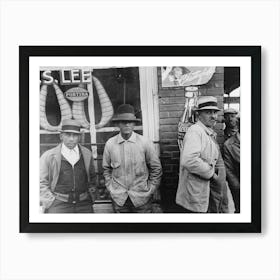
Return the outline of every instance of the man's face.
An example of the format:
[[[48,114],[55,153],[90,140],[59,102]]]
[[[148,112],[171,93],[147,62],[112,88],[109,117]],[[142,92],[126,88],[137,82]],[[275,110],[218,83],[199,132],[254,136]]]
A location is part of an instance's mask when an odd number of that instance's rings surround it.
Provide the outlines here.
[[[128,139],[131,135],[134,129],[135,123],[130,121],[121,121],[119,122],[118,123],[118,127],[120,128],[120,132],[123,138]]]
[[[237,114],[229,113],[227,114],[225,114],[224,117],[226,126],[231,127],[229,128],[233,128],[237,127]]]
[[[78,143],[80,139],[80,134],[76,133],[68,132],[64,132],[60,134],[60,138],[64,145],[70,149],[71,149],[75,148]]]
[[[201,110],[203,111],[199,111],[199,120],[207,127],[213,128],[216,123],[217,119],[217,111],[215,110]]]

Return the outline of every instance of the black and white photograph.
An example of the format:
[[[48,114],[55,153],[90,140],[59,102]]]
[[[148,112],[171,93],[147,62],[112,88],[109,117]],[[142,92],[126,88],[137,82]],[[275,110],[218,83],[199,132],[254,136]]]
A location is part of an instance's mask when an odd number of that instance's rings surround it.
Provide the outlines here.
[[[261,47],[201,48],[206,54],[224,50],[227,56],[213,57],[193,57],[196,50],[190,47],[180,48],[181,56],[168,57],[176,47],[158,48],[166,57],[153,56],[156,47],[111,47],[106,49],[85,47],[76,48],[55,46],[51,47],[36,47],[20,46],[22,67],[29,67],[30,95],[37,97],[29,100],[30,147],[38,146],[39,150],[30,149],[30,167],[34,175],[38,169],[38,175],[30,177],[29,194],[29,222],[52,223],[109,223],[116,223],[119,228],[113,226],[112,231],[121,230],[123,223],[147,223],[148,227],[171,223],[183,226],[196,223],[194,227],[184,230],[195,230],[199,223],[209,231],[237,231],[241,229],[234,224],[255,224],[251,230],[259,230],[260,221],[257,214],[261,205],[253,197],[258,198],[258,184],[245,175],[250,172],[251,156],[259,157],[259,147],[251,145],[251,129],[243,129],[251,126],[251,84],[251,75],[259,75],[257,62],[254,66],[250,57],[259,60]],[[125,53],[128,49],[135,57],[113,55],[116,51]],[[82,54],[86,49],[92,56],[87,58]],[[66,57],[68,50],[77,54]],[[56,53],[53,57],[45,56],[49,52]],[[24,196],[26,186],[22,183],[21,187]],[[34,51],[43,56],[31,56]],[[28,52],[29,64],[24,64]],[[260,92],[256,80],[255,92]],[[223,223],[227,223],[230,229],[223,228]],[[247,168],[246,172],[240,172],[242,166]],[[148,57],[143,52],[151,51]],[[210,222],[213,228],[206,228]]]
[[[223,280],[279,280],[280,196],[280,126],[280,79],[280,1],[276,0],[206,0],[132,0],[81,1],[59,0],[19,1],[1,0],[0,5],[0,131],[0,279],[11,280]]]
[[[40,201],[43,213],[94,213],[98,212],[131,213],[157,213],[161,207],[164,212],[227,213],[240,213],[240,141],[239,128],[240,116],[239,112],[240,102],[240,67],[202,67],[206,69],[211,68],[206,77],[205,71],[194,71],[193,80],[188,87],[179,87],[173,91],[161,89],[155,97],[154,107],[149,114],[148,125],[153,135],[158,134],[157,138],[153,139],[143,136],[142,107],[147,107],[147,100],[141,100],[140,93],[141,88],[146,86],[147,80],[139,81],[139,70],[146,73],[157,73],[158,67],[99,67],[88,69],[79,68],[66,69],[40,70],[40,145],[42,155],[40,161]],[[155,127],[157,118],[159,126]],[[158,201],[158,206],[152,206]]]

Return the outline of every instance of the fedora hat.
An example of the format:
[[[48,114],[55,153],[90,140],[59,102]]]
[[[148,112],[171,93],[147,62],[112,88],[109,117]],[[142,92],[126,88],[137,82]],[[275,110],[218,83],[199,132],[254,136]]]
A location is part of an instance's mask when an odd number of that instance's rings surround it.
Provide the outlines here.
[[[220,111],[220,110],[217,106],[217,99],[215,97],[211,96],[200,96],[198,100],[196,111],[209,110],[213,110]]]
[[[135,114],[134,107],[128,104],[121,104],[117,109],[117,111],[115,117],[111,120],[114,122],[123,121],[140,122],[141,120],[136,118]]]
[[[80,130],[81,125],[80,124],[78,121],[71,119],[67,119],[62,121],[62,127],[60,131],[61,132],[68,132],[80,134],[81,133]]]

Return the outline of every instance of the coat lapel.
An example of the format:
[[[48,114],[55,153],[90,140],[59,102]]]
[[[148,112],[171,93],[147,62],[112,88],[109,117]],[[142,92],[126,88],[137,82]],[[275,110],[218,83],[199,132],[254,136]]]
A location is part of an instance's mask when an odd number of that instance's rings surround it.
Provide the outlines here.
[[[53,154],[54,159],[54,163],[56,166],[57,167],[53,168],[54,172],[58,173],[57,174],[53,174],[54,181],[52,182],[52,186],[55,187],[57,183],[59,176],[59,174],[61,166],[61,144],[59,144],[54,150],[54,154]]]
[[[91,157],[92,156],[88,153],[87,148],[86,150],[83,146],[79,145],[81,153],[82,153],[83,157],[86,170],[88,178],[89,181],[90,179],[89,172]]]

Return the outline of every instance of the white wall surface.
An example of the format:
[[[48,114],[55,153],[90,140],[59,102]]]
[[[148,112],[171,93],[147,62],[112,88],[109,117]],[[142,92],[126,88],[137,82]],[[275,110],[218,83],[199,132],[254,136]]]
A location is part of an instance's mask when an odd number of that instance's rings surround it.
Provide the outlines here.
[[[279,24],[280,2],[276,0],[210,1],[99,1],[9,1],[1,0],[0,5],[1,72],[0,91],[1,151],[0,200],[0,279],[123,279],[267,279],[280,279],[279,256],[280,251],[279,216],[280,157],[279,148],[279,104],[279,63],[280,39]],[[18,45],[261,45],[263,49],[262,58],[262,173],[263,234],[19,234],[19,139],[18,128],[19,124],[18,107]]]

